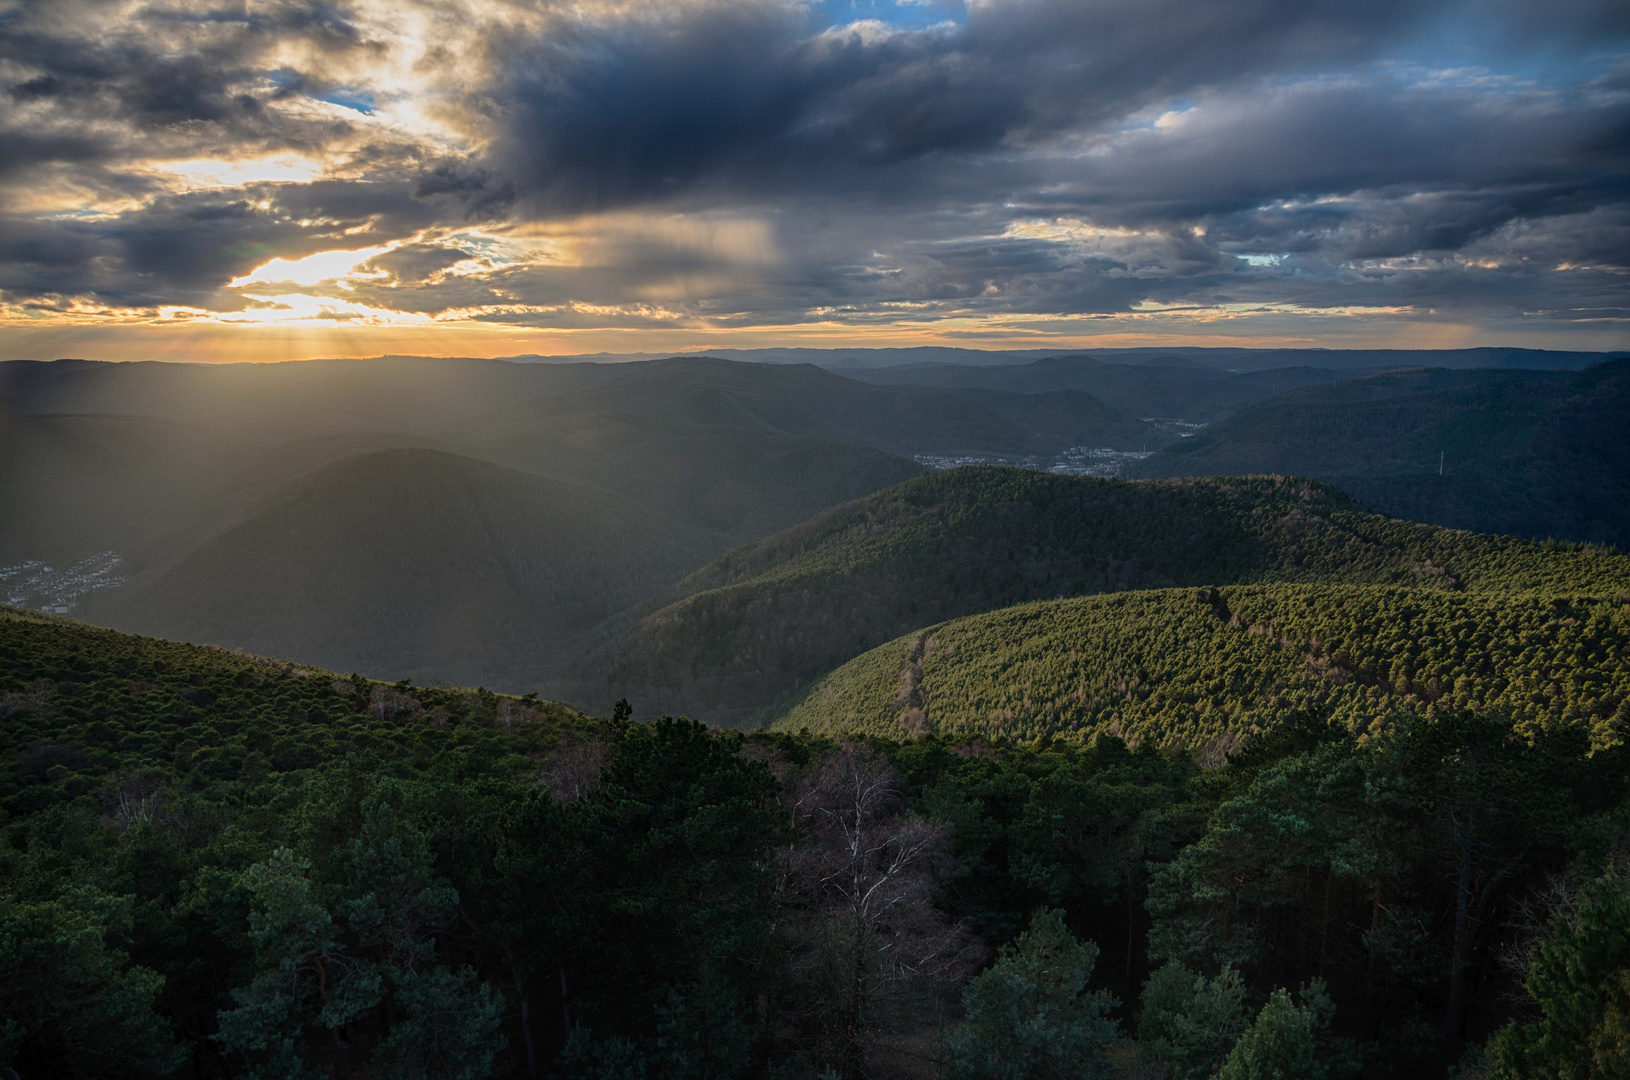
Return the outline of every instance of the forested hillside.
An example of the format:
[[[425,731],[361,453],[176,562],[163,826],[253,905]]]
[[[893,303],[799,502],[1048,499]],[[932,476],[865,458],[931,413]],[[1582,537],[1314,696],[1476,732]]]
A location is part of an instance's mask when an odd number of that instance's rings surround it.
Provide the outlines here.
[[[877,645],[925,625],[1030,600],[1167,586],[1273,582],[1394,583],[1444,590],[1553,589],[1599,595],[1630,587],[1630,558],[1589,550],[1547,547],[1401,522],[1371,514],[1331,488],[1291,478],[1253,478],[1133,482],[1063,477],[1001,468],[964,468],[915,479],[723,556],[677,585],[671,595],[607,628],[607,637],[578,664],[586,674],[602,673],[603,683],[563,695],[597,701],[625,694],[654,708],[738,723],[785,699],[802,683]]]
[[[1530,682],[1416,694],[1434,716],[1393,712],[1394,699],[1357,690],[1320,699],[1356,728],[1258,704],[1261,687],[1228,666],[1246,654],[1226,643],[1199,691],[1236,719],[1264,727],[1227,759],[1073,730],[1053,739],[827,739],[817,735],[720,733],[686,721],[593,720],[556,705],[473,689],[382,683],[272,659],[147,639],[0,608],[0,1070],[26,1077],[386,1076],[589,1080],[993,1077],[1014,1062],[1038,1075],[1134,1079],[1156,1075],[1396,1080],[1469,1074],[1508,1080],[1577,1074],[1619,1029],[1630,889],[1621,867],[1630,764],[1622,747],[1591,750],[1588,725],[1553,715],[1552,699],[1587,721],[1622,696],[1622,673],[1597,679],[1624,640],[1623,606],[1577,599],[1481,617],[1493,594],[1280,586],[1172,593],[1220,633],[1256,644],[1329,629],[1338,615],[1418,665],[1397,686],[1488,654]],[[1341,687],[1367,688],[1376,658],[1353,639],[1333,654],[1282,647]],[[1003,612],[1137,608],[1159,597],[1134,594]],[[1168,612],[1197,652],[1206,631]],[[1451,713],[1449,701],[1482,701],[1491,715]],[[938,645],[918,691],[940,676]],[[1498,711],[1527,709],[1518,734]]]
[[[923,471],[904,458],[916,453],[1020,455],[1058,449],[1077,440],[1127,447],[1137,445],[1140,428],[1089,395],[1003,395],[989,405],[962,393],[866,386],[810,366],[766,367],[698,358],[644,363],[615,380],[578,391],[507,405],[485,418],[471,437],[477,455],[541,475],[594,484],[648,503],[678,518],[711,528],[741,543],[790,526],[824,509]]]
[[[0,488],[0,558],[8,561],[28,558],[67,561],[101,549],[117,548],[135,557],[177,546],[198,517],[181,509],[221,471],[220,449],[208,435],[182,424],[142,417],[115,415],[42,416],[23,413],[0,401]]]
[[[1363,733],[1398,713],[1486,712],[1508,718],[1522,731],[1579,726],[1598,744],[1618,744],[1630,722],[1630,578],[1617,590],[1580,593],[1550,590],[1514,594],[1384,586],[1285,585],[1156,590],[1030,604],[927,627],[857,658],[816,682],[776,719],[777,728],[867,732],[895,737],[922,733],[1012,739],[1113,734],[1137,743],[1229,749],[1245,736],[1273,727],[1286,713],[1311,712]]]
[[[354,750],[415,754],[414,738],[440,739],[467,720],[484,718],[484,746],[450,735],[447,750],[475,754],[491,765],[507,755],[514,763],[541,738],[554,739],[561,724],[593,727],[595,722],[564,706],[478,691],[383,683],[256,655],[120,633],[0,606],[0,714],[8,754],[0,804],[11,818],[21,818],[53,806],[69,806],[111,778],[175,798],[209,794],[216,785],[316,767]]]
[[[1388,514],[1447,526],[1532,538],[1561,537],[1630,547],[1630,361],[1620,360],[1579,373],[1418,370],[1388,373],[1295,391],[1261,402],[1187,440],[1172,444],[1130,471],[1143,476],[1193,476],[1248,473],[1292,473],[1321,479]]]

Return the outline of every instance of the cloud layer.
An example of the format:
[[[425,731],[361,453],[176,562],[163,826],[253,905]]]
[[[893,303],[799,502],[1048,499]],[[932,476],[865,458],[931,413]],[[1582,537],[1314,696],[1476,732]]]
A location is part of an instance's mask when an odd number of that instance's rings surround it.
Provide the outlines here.
[[[936,5],[782,0],[465,0],[455,3],[402,0],[17,0],[0,4],[0,319],[16,328],[226,325],[517,328],[571,335],[598,332],[892,333],[1071,339],[1097,323],[1179,336],[1213,325],[1316,337],[1332,317],[1394,341],[1396,325],[1452,324],[1475,335],[1622,345],[1630,304],[1630,7],[1610,2],[1243,0],[981,0]]]

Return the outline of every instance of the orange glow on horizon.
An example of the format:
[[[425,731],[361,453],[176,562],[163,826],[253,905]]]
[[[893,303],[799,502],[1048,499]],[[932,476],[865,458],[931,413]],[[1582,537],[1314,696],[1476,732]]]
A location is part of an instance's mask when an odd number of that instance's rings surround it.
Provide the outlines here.
[[[1372,320],[1245,317],[1176,326],[1161,318],[1131,316],[1088,319],[1078,332],[1049,332],[970,320],[858,327],[826,323],[730,329],[543,329],[449,321],[411,325],[349,324],[342,320],[303,320],[232,325],[211,319],[99,325],[11,327],[2,359],[49,359],[68,357],[110,361],[237,362],[269,363],[324,358],[355,358],[393,354],[480,357],[645,353],[676,354],[714,349],[799,348],[834,349],[949,347],[991,351],[1029,349],[1066,351],[1138,347],[1356,348],[1440,349],[1485,346],[1611,350],[1624,347],[1624,334],[1616,328],[1573,332],[1561,343],[1553,333],[1492,333],[1485,327],[1406,318]]]

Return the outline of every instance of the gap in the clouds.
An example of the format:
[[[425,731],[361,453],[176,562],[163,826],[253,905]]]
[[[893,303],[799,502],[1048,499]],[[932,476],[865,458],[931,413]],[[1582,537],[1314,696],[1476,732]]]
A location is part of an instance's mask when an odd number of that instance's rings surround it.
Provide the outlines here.
[[[330,87],[319,93],[308,92],[318,88],[307,83],[307,75],[287,66],[263,73],[265,80],[279,91],[279,95],[303,93],[312,100],[334,105],[366,115],[372,115],[379,106],[374,92],[359,87],[349,86]]]
[[[495,266],[510,266],[524,261],[513,241],[472,231],[461,231],[443,237],[441,241],[444,245],[461,249],[470,256],[479,256]]]
[[[1582,40],[1580,26],[1568,20],[1552,19],[1537,11],[1513,20],[1492,19],[1474,7],[1454,6],[1425,22],[1416,33],[1404,37],[1383,57],[1388,63],[1427,72],[1440,72],[1458,82],[1478,81],[1486,89],[1496,82],[1529,83],[1553,87],[1575,86],[1607,76],[1623,59],[1623,38],[1608,32],[1595,41]]]
[[[1141,110],[1113,128],[1116,134],[1122,134],[1138,131],[1157,131],[1171,126],[1176,121],[1199,106],[1199,101],[1195,97],[1183,95]]]
[[[337,88],[321,94],[313,95],[313,99],[343,107],[370,116],[377,107],[377,100],[372,92],[354,88]]]
[[[819,0],[813,9],[812,19],[820,27],[844,26],[860,20],[877,20],[896,27],[907,28],[926,27],[946,22],[967,23],[967,10],[965,0]]]

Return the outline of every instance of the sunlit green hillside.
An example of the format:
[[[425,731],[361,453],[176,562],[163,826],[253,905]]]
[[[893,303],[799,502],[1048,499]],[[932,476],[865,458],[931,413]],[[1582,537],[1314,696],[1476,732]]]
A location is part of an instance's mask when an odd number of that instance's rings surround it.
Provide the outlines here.
[[[895,736],[930,732],[1014,739],[1109,732],[1136,741],[1224,748],[1301,710],[1310,710],[1363,730],[1401,709],[1425,713],[1470,709],[1510,718],[1522,728],[1582,723],[1601,744],[1620,741],[1630,713],[1630,593],[1535,591],[1515,595],[1385,586],[1279,584],[1147,591],[1024,605],[931,626],[862,655],[816,682],[779,714],[775,727],[833,732],[851,730]]]

